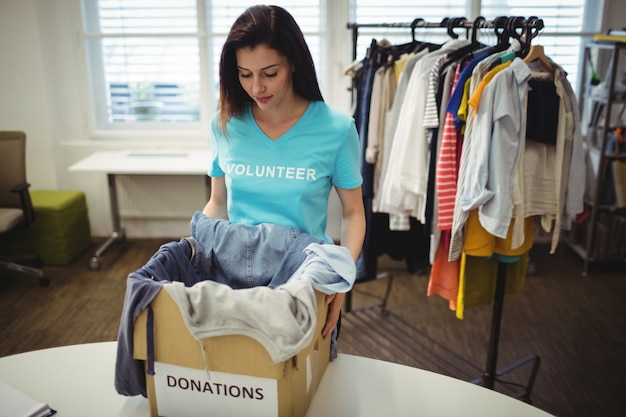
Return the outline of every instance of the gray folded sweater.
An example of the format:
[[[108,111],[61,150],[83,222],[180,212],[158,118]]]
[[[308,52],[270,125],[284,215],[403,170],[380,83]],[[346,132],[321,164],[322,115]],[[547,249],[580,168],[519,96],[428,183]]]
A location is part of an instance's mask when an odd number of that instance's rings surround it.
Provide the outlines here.
[[[274,289],[259,287],[235,290],[226,285],[210,281],[202,281],[188,288],[181,282],[164,283],[163,287],[178,305],[183,319],[191,334],[198,340],[209,337],[239,334],[248,336],[256,340],[265,347],[275,363],[283,361],[295,355],[312,341],[316,326],[316,301],[312,283],[307,280],[292,280]]]

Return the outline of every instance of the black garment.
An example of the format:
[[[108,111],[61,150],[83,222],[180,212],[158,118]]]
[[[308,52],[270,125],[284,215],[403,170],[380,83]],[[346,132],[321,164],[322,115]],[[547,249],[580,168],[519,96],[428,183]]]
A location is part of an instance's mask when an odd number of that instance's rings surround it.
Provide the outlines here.
[[[529,80],[529,88],[527,110],[526,139],[535,141],[546,144],[555,145],[557,137],[558,119],[560,100],[553,81],[536,79]]]
[[[354,116],[360,143],[360,150],[361,172],[363,178],[362,191],[364,197],[373,197],[374,193],[374,164],[368,163],[365,158],[365,155],[368,144],[369,116],[372,90],[376,71],[381,66],[378,62],[378,48],[374,43],[370,50],[369,56],[363,61],[358,80],[357,89],[357,104]]]
[[[357,272],[356,283],[369,281],[375,279],[378,271],[378,257],[386,254],[392,259],[398,261],[404,260],[408,272],[412,274],[420,272],[429,265],[430,237],[425,231],[424,227],[415,217],[410,217],[410,231],[393,231],[389,229],[389,213],[371,213],[371,203],[370,205],[369,222],[367,227],[365,243],[357,261]]]

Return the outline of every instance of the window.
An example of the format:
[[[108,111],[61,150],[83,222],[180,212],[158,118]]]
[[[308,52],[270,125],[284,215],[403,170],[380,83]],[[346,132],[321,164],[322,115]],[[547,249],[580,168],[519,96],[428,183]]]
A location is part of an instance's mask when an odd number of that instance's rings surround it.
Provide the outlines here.
[[[217,73],[221,48],[230,27],[238,15],[248,7],[259,2],[239,0],[98,0],[82,0],[85,44],[88,58],[92,106],[94,110],[94,125],[96,129],[139,129],[154,128],[197,129],[204,125],[216,107],[219,84]],[[290,2],[272,2],[287,8],[298,22],[304,32],[318,67],[322,64],[322,24],[320,0],[295,0]]]
[[[181,122],[200,122],[200,67],[199,29],[195,0],[162,0],[158,2],[110,0],[101,0],[97,2],[83,1],[84,23],[92,92],[92,102],[96,127],[100,129],[120,127],[127,128],[146,122],[160,122],[175,125]]]
[[[82,0],[83,36],[89,70],[90,95],[94,130],[122,130],[173,129],[206,132],[210,115],[216,110],[218,99],[218,67],[221,48],[228,31],[237,16],[246,8],[259,2],[250,0]],[[350,60],[350,37],[345,23],[409,23],[417,17],[429,22],[440,22],[443,18],[481,15],[490,20],[498,16],[525,16],[536,15],[544,20],[545,30],[532,42],[544,44],[546,53],[565,68],[572,84],[576,83],[585,0],[560,1],[556,0],[438,0],[402,0],[383,2],[378,0],[292,0],[271,2],[287,8],[302,28],[313,55],[324,95],[330,101],[346,93],[334,79],[342,79],[339,61],[346,65]],[[355,57],[363,57],[373,38],[386,39],[393,43],[403,43],[411,39],[411,29],[361,27],[359,31]],[[445,29],[417,29],[415,36],[432,42],[442,42],[448,39]],[[326,24],[326,15],[331,23]],[[323,86],[332,86],[325,91]]]

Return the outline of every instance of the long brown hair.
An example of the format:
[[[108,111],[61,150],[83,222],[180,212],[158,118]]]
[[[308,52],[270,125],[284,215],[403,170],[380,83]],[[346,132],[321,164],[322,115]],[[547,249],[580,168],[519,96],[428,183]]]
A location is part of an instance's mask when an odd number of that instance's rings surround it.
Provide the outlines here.
[[[284,55],[294,67],[293,78],[293,86],[295,93],[311,101],[322,101],[323,99],[319,86],[311,53],[300,28],[290,13],[278,6],[257,5],[247,9],[238,17],[232,26],[222,49],[219,71],[220,79],[220,112],[219,123],[221,128],[225,130],[227,121],[233,116],[241,115],[252,100],[241,86],[238,75],[236,56],[236,50],[245,47],[253,47],[264,44]]]

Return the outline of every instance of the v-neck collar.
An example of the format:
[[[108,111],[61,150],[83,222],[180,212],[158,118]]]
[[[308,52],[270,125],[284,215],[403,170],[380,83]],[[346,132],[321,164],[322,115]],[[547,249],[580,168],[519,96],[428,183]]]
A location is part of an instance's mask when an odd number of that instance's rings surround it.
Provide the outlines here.
[[[277,138],[275,139],[270,138],[261,128],[257,122],[253,114],[252,106],[248,106],[247,112],[249,117],[258,133],[264,140],[276,145],[280,143],[285,142],[298,127],[309,114],[312,110],[313,105],[314,101],[310,101],[307,107],[304,112],[300,117],[287,131]]]

